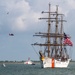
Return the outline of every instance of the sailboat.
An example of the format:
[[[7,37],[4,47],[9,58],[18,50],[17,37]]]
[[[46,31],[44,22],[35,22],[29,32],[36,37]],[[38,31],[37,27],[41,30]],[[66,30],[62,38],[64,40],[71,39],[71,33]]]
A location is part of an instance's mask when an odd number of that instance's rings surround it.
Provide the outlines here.
[[[67,48],[68,47],[70,46],[71,48],[73,45],[73,44],[70,39],[71,37],[65,33],[63,29],[64,29],[63,26],[63,22],[65,22],[67,21],[63,19],[64,15],[64,14],[58,12],[58,5],[56,5],[56,10],[54,11],[51,10],[51,4],[49,4],[49,11],[45,12],[46,11],[42,11],[42,14],[46,14],[44,13],[48,14],[48,17],[43,18],[39,18],[41,21],[42,19],[46,20],[47,24],[48,22],[47,27],[47,32],[39,32],[35,33],[34,37],[35,36],[41,37],[41,39],[44,38],[46,39],[45,43],[37,43],[31,44],[35,46],[36,45],[41,47],[45,47],[44,48],[43,50],[39,50],[39,53],[38,51],[41,65],[42,68],[67,68],[70,62],[71,58],[70,59],[69,54]]]
[[[2,66],[5,67],[7,66],[3,63]]]

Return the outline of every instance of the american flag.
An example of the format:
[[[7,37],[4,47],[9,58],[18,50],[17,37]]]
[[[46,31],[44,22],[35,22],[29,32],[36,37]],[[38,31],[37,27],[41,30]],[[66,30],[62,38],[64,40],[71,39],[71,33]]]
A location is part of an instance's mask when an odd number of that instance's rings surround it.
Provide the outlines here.
[[[73,44],[68,36],[64,33],[64,44],[66,45],[73,46]]]

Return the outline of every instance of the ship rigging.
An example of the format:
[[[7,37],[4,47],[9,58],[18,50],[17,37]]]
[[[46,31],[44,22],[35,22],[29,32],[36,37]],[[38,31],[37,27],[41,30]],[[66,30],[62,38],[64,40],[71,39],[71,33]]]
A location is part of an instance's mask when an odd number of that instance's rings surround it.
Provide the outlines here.
[[[46,42],[44,43],[35,43],[31,45],[34,45],[43,46],[41,47],[45,46],[45,48],[42,52],[42,50],[39,51],[40,56],[40,60],[42,63],[41,64],[43,68],[48,67],[67,67],[69,63],[70,60],[69,55],[68,55],[66,46],[72,46],[73,45],[71,41],[70,40],[70,36],[67,35],[63,30],[63,22],[65,22],[67,21],[63,19],[64,15],[64,14],[59,13],[58,10],[58,5],[56,5],[56,11],[52,12],[51,9],[51,4],[49,4],[49,10],[50,11],[46,12],[42,11],[42,14],[46,14],[47,12],[48,15],[48,17],[42,18],[38,18],[41,20],[45,19],[46,20],[47,20],[48,24],[47,28],[48,26],[47,32],[39,32],[34,35],[35,36],[39,36],[45,38],[46,38]],[[52,66],[53,62],[52,64],[52,60],[54,62],[54,66]],[[60,63],[60,64],[57,63],[61,62]]]

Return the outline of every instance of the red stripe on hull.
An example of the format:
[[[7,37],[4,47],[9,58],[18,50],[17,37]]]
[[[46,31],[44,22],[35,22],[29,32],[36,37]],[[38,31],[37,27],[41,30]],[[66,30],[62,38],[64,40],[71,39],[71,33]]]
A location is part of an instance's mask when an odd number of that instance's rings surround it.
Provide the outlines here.
[[[55,65],[54,61],[54,58],[52,58],[52,64],[51,62],[52,67],[53,69]]]

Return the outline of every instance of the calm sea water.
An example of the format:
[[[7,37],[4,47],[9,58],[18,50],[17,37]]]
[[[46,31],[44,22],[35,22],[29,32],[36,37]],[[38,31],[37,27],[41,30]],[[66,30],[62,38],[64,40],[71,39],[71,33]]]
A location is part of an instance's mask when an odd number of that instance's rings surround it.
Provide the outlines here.
[[[42,69],[40,66],[40,64],[32,65],[16,64],[6,64],[6,67],[3,67],[1,63],[0,66],[0,75],[75,75],[75,62],[71,62],[68,68],[61,68],[63,69],[59,68],[53,68],[55,69],[50,68]]]

